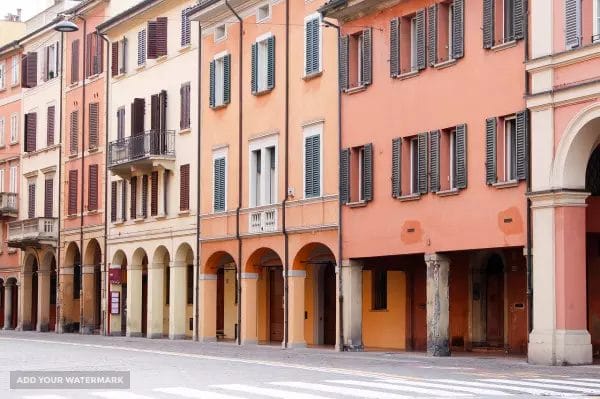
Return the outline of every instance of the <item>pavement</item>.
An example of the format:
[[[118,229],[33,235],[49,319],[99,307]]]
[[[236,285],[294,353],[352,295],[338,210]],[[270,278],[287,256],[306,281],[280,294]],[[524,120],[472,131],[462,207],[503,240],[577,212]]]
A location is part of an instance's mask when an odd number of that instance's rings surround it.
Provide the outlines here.
[[[201,343],[190,341],[152,340],[140,338],[92,336],[88,335],[0,331],[0,399],[76,399],[80,398],[109,399],[178,399],[187,398],[210,399],[268,398],[299,399],[354,398],[383,398],[398,399],[422,397],[433,398],[460,397],[465,398],[536,397],[600,397],[600,365],[557,367],[529,365],[524,357],[510,357],[499,354],[468,355],[459,354],[446,358],[433,358],[421,353],[391,352],[339,352],[324,348],[283,350],[278,346],[239,346],[232,343]],[[130,389],[111,389],[100,387],[92,389],[10,389],[10,372],[20,370],[59,371],[130,371]]]

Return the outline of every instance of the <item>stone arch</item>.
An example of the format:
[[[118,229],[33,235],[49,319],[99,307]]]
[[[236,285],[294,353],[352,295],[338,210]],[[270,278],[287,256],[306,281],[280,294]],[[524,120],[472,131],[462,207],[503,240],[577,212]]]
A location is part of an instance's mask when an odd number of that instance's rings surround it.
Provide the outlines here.
[[[334,253],[327,245],[317,242],[313,242],[305,245],[300,249],[294,258],[292,265],[292,270],[306,270],[306,265],[311,262],[318,263],[327,262],[332,259],[335,263],[335,257]]]
[[[124,251],[120,249],[114,253],[112,260],[112,264],[117,265],[122,265],[127,263],[127,257]]]
[[[74,265],[76,261],[80,263],[81,256],[80,249],[77,243],[75,242],[70,242],[67,247],[65,251],[65,266],[70,266]]]
[[[137,248],[134,252],[132,256],[132,258],[131,265],[136,266],[143,265],[147,265],[148,261],[148,257],[146,251],[142,248]]]
[[[161,245],[155,249],[152,259],[152,264],[156,264],[161,263],[166,267],[170,266],[169,265],[170,259],[170,255],[168,250],[165,246]]]
[[[219,269],[226,263],[235,263],[235,261],[231,255],[227,252],[223,251],[218,251],[210,255],[202,269],[202,273],[207,274],[216,274]]]
[[[37,254],[33,251],[27,250],[25,253],[23,258],[24,260],[23,262],[24,272],[29,273],[31,273],[35,271],[39,268],[39,262]]]
[[[84,255],[84,265],[98,265],[101,263],[102,251],[100,245],[96,239],[91,239],[85,248]]]
[[[248,259],[244,268],[244,272],[249,273],[257,273],[261,271],[261,267],[274,267],[282,265],[282,257],[274,250],[270,248],[265,247],[261,247],[253,252]]]
[[[175,254],[175,256],[174,260],[180,262],[184,262],[187,264],[193,264],[194,262],[194,252],[191,246],[187,243],[183,243],[181,244],[180,244]]]

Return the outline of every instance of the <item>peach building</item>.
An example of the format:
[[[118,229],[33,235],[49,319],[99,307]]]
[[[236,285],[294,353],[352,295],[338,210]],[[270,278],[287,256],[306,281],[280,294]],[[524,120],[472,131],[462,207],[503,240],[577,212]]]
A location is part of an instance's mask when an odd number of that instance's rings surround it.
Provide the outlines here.
[[[199,91],[193,91],[200,101],[200,204],[199,339],[203,341],[234,340],[243,344],[276,343],[286,347],[300,347],[308,345],[334,345],[338,342],[337,281],[336,271],[338,247],[338,132],[336,31],[325,27],[317,10],[324,2],[234,0],[230,1],[203,1],[190,11],[190,17],[199,22],[201,42]]]
[[[372,0],[331,0],[320,9],[325,18],[341,25],[339,48],[342,124],[340,178],[342,261],[343,328],[340,332],[344,348],[387,348],[428,351],[433,356],[448,356],[451,351],[496,350],[511,353],[526,353],[528,328],[527,261],[527,164],[528,115],[524,98],[526,87],[523,64],[526,30],[522,2],[445,0],[376,1]]]

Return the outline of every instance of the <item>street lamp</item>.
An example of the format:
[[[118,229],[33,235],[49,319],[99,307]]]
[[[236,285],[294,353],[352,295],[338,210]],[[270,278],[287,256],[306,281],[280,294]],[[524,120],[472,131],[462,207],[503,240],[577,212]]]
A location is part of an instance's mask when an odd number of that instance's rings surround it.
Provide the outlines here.
[[[53,29],[56,31],[63,33],[74,32],[79,30],[78,26],[74,23],[70,21],[66,20],[62,20],[55,25]]]

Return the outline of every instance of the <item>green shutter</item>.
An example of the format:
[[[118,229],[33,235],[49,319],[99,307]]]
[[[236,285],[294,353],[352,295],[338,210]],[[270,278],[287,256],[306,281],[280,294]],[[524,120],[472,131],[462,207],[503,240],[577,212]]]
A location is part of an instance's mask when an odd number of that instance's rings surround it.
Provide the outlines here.
[[[402,138],[396,138],[392,140],[392,173],[391,177],[392,183],[392,198],[399,198],[401,195],[401,152]]]
[[[372,31],[371,27],[363,30],[362,51],[362,78],[361,85],[370,85],[372,82]]]
[[[226,161],[225,158],[219,158],[214,160],[214,211],[217,212],[221,211],[225,211],[225,189],[226,191],[225,182],[226,179],[225,174],[225,165]]]
[[[497,126],[497,122],[496,118],[487,118],[486,121],[486,183],[490,185],[497,182],[497,138],[496,134]]]
[[[399,18],[395,18],[390,21],[390,77],[397,77],[400,73],[400,38],[399,34],[400,28],[400,22]]]
[[[251,49],[251,88],[252,94],[256,94],[258,91],[257,68],[258,70],[258,43],[253,43]]]
[[[339,87],[341,91],[346,91],[349,87],[349,36],[343,36],[339,38]]]
[[[425,10],[419,10],[416,14],[416,32],[417,36],[416,40],[417,42],[416,46],[417,54],[417,69],[421,70],[426,68],[426,37],[425,14]]]
[[[214,60],[210,62],[210,80],[209,84],[210,86],[209,91],[210,89],[209,100],[209,107],[214,108],[216,103],[215,90],[216,86],[215,77],[215,71],[216,63]]]
[[[517,180],[526,180],[528,173],[528,111],[525,110],[516,114],[516,176]]]
[[[373,198],[373,145],[370,143],[364,146],[363,158],[362,171],[362,199],[365,201],[371,201]]]
[[[422,133],[418,135],[418,173],[418,192],[421,194],[425,194],[428,192],[427,175],[427,168],[428,137],[428,133]]]
[[[455,150],[454,163],[455,161],[454,187],[458,189],[465,189],[467,186],[467,128],[465,123],[460,125],[456,126],[455,135]]]
[[[272,36],[267,39],[267,51],[268,55],[267,72],[267,89],[272,90],[275,86],[275,38],[276,37]]]
[[[306,22],[305,28],[306,30],[305,44],[306,48],[305,59],[305,75],[310,75],[319,72],[320,68],[319,56],[320,48],[320,19],[317,17]]]
[[[452,28],[452,49],[453,51],[452,58],[457,59],[464,57],[464,0],[454,0],[453,7],[453,13],[452,17],[453,21]]]
[[[515,40],[524,39],[524,0],[513,0],[513,15],[514,35]]]
[[[339,195],[341,204],[347,204],[350,200],[350,149],[346,148],[341,150],[340,155],[340,166],[339,181],[340,191]]]
[[[229,104],[231,101],[231,54],[226,54],[223,59],[223,75],[224,77],[223,82],[224,86],[223,91],[223,99],[224,104]]]
[[[305,138],[305,197],[307,198],[320,196],[320,135],[315,135]]]
[[[428,63],[431,67],[437,63],[437,46],[438,40],[437,36],[438,20],[438,4],[433,4],[432,6],[428,7],[427,12],[428,36]]]
[[[430,180],[430,188],[433,193],[440,191],[440,130],[436,130],[429,133],[429,158]]]
[[[494,46],[494,37],[495,33],[494,24],[494,0],[483,0],[483,47],[488,49]]]

